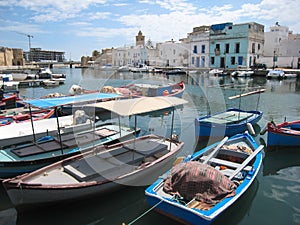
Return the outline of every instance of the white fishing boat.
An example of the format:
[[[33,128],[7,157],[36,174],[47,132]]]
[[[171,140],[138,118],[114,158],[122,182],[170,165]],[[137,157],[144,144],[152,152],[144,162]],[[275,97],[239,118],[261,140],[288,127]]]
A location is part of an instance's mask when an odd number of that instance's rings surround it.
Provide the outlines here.
[[[26,79],[28,75],[27,73],[11,73],[11,74],[13,81],[22,81]]]
[[[173,138],[159,136],[151,134],[136,138],[109,146],[99,146],[86,152],[50,165],[33,172],[16,177],[16,178],[4,180],[3,184],[7,191],[9,197],[16,208],[20,210],[39,205],[54,203],[88,197],[97,194],[106,194],[123,186],[132,185],[147,185],[154,181],[163,168],[169,168],[174,160],[176,155],[183,148],[183,143]],[[185,100],[173,97],[158,97],[146,98],[131,99],[98,103],[94,104],[95,107],[100,107],[122,116],[135,116],[158,110],[171,108],[186,103]],[[171,132],[170,137],[174,137]]]
[[[284,71],[280,70],[270,70],[266,76],[267,79],[283,79],[284,75]]]

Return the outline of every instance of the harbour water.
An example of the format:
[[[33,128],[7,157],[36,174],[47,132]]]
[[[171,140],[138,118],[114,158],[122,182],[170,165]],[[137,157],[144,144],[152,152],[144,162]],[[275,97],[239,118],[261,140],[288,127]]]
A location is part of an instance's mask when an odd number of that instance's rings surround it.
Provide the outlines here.
[[[184,81],[186,85],[186,90],[183,96],[188,102],[184,107],[176,110],[174,131],[185,144],[180,155],[188,155],[214,141],[198,142],[194,134],[194,119],[209,112],[213,113],[224,110],[229,107],[239,107],[246,110],[261,110],[264,114],[262,119],[254,128],[257,133],[255,140],[260,144],[266,143],[267,134],[260,135],[259,131],[265,126],[268,121],[272,120],[276,123],[282,122],[285,118],[289,121],[300,119],[300,79],[280,80],[267,80],[263,77],[244,78],[234,79],[230,77],[216,77],[206,74],[174,75],[166,77],[161,74],[125,73],[117,73],[110,71],[101,71],[93,69],[84,69],[54,68],[53,73],[65,73],[67,77],[65,84],[55,87],[48,88],[40,87],[20,89],[20,95],[29,98],[35,98],[56,92],[66,94],[74,83],[90,90],[100,90],[103,86],[110,85],[115,87],[132,83],[164,83]],[[257,178],[248,191],[228,210],[213,224],[263,224],[284,225],[300,224],[300,148],[295,148],[272,151],[266,149],[262,167]],[[77,200],[71,203],[57,205],[45,208],[41,208],[23,213],[17,213],[1,185],[0,190],[0,224],[18,225],[51,224],[76,224],[115,225],[128,224],[137,219],[133,224],[154,225],[174,225],[178,223],[150,209],[143,194],[146,187],[125,187],[120,191],[104,196],[97,196],[87,199]],[[167,113],[151,116],[145,116],[141,118],[141,128],[144,133],[152,132],[168,136],[170,127],[169,122],[171,116]],[[258,87],[266,89],[264,93],[231,100],[227,98],[239,94],[246,85],[245,92],[253,87]]]

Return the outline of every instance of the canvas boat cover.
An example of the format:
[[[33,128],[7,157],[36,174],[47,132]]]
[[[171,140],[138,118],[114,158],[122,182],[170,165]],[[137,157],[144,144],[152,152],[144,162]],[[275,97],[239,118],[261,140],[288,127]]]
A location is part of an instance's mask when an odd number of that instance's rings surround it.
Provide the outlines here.
[[[62,97],[52,98],[46,98],[27,100],[23,101],[33,106],[40,108],[52,108],[54,107],[66,105],[80,103],[89,103],[108,99],[121,97],[122,96],[114,93],[103,93],[97,92],[99,93],[93,93],[78,95]]]
[[[163,96],[165,97],[144,97],[140,98],[130,99],[111,101],[101,102],[93,104],[90,104],[90,106],[101,108],[111,111],[121,116],[128,116],[146,113],[159,110],[170,108],[182,105],[186,103],[187,103],[187,101],[183,99],[176,97],[167,97]]]
[[[180,163],[173,167],[164,182],[164,186],[163,188],[165,192],[173,195],[177,195],[184,198],[185,200],[189,201],[194,198],[201,202],[211,205],[214,205],[220,201],[225,197],[227,197],[235,195],[236,184],[230,180],[220,172],[209,165],[201,163],[197,161],[190,161],[186,163]]]

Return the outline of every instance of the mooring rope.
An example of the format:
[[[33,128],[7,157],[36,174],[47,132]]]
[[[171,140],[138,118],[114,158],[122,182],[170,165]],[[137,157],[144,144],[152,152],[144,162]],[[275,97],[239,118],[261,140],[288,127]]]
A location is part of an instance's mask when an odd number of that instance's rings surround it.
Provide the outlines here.
[[[129,223],[127,224],[130,225],[131,225],[140,219],[151,211],[156,207],[163,202],[163,199],[157,203],[142,214]],[[124,223],[122,223],[122,225],[127,225]]]

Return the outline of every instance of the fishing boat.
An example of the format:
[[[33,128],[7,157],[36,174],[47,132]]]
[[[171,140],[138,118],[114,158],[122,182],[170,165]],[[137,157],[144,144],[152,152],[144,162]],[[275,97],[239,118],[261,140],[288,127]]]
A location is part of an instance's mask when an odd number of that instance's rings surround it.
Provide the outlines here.
[[[283,78],[284,79],[286,79],[297,78],[297,74],[295,73],[284,73]]]
[[[300,120],[296,120],[296,121],[287,122],[283,122],[279,124],[276,125],[273,121],[268,123],[267,126],[268,135],[267,140],[267,144],[268,148],[271,147],[292,147],[300,146]]]
[[[269,79],[283,79],[284,75],[284,71],[280,70],[271,70],[267,73],[266,78]]]
[[[257,110],[253,110],[247,111],[235,108],[230,108],[225,111],[210,115],[208,115],[195,119],[195,131],[196,135],[200,138],[219,137],[232,136],[236,134],[241,133],[248,130],[262,118],[263,112]]]
[[[34,128],[31,130],[33,135],[33,143],[17,145],[10,148],[5,148],[0,150],[0,177],[11,177],[23,173],[28,172],[72,155],[89,149],[95,146],[119,140],[123,140],[131,137],[136,131],[127,126],[115,125],[108,125],[96,127],[92,130],[82,131],[77,134],[72,133],[68,135],[62,135],[63,130],[59,126],[59,122],[57,122],[57,135],[43,137],[38,140],[35,136]],[[64,104],[87,103],[95,102],[95,98],[99,100],[110,99],[118,95],[100,93],[89,96],[73,96],[58,98],[40,99],[24,100],[30,108],[33,106],[43,109],[44,108],[49,109],[49,108],[58,114],[59,106],[63,106]],[[59,121],[58,116],[56,121]]]
[[[20,99],[17,91],[5,91],[1,89],[0,90],[0,110],[14,108],[18,107],[18,101],[20,101]]]
[[[133,98],[140,97],[144,97],[167,96],[178,97],[182,97],[183,94],[185,89],[185,85],[183,81],[182,81],[178,83],[167,84],[161,85],[163,84],[132,84],[115,88],[116,92],[121,94],[125,97],[135,97]],[[105,90],[100,90],[103,91]]]
[[[55,163],[28,174],[24,174],[15,178],[3,180],[3,184],[12,202],[16,208],[20,210],[38,205],[48,204],[82,198],[97,194],[104,194],[128,185],[148,185],[153,182],[161,170],[165,170],[174,160],[177,154],[183,148],[183,143],[175,139],[171,131],[170,138],[150,134],[112,145],[98,146],[88,151]],[[139,115],[158,110],[170,108],[187,103],[183,99],[171,97],[155,97],[153,98],[145,98],[120,100],[116,102],[111,101],[93,104],[97,107],[101,107],[111,111],[120,116],[135,116]]]
[[[12,123],[8,126],[0,125],[0,134],[1,132],[0,141],[0,145],[2,148],[13,145],[29,142],[33,142],[37,139],[41,138],[45,136],[54,136],[58,134],[58,128],[63,135],[67,134],[71,132],[76,132],[91,129],[93,129],[95,125],[97,128],[97,123],[93,121],[90,117],[86,115],[84,111],[77,111],[72,115],[48,118],[48,119],[33,120],[32,122],[20,123]],[[0,123],[2,122],[0,118]]]
[[[52,118],[55,116],[55,110],[53,109],[40,109],[42,110],[38,110],[31,112],[28,111],[28,110],[12,115],[1,115],[0,118],[0,127],[3,126],[10,125],[14,123],[21,123],[28,122],[45,119]]]
[[[176,68],[174,69],[173,69],[165,71],[165,74],[168,75],[185,75],[188,73],[186,71],[180,68]]]
[[[237,71],[235,71],[231,73],[231,76],[234,77],[249,77],[253,75],[254,73],[254,71],[239,70]]]
[[[133,135],[138,132],[128,127],[114,124],[99,126],[89,130],[76,133],[70,132],[72,133],[64,134],[60,133],[52,136],[45,136],[31,143],[19,144],[11,147],[0,149],[0,178],[11,177],[30,172],[47,165],[79,153],[85,151],[87,151],[96,146],[124,140],[132,138]]]
[[[191,156],[185,158],[146,189],[145,193],[148,203],[157,211],[176,220],[185,224],[210,224],[214,221],[225,211],[237,201],[249,188],[255,179],[260,169],[262,162],[262,155],[263,146],[258,146],[252,136],[246,133],[236,135],[228,139],[227,137],[221,141],[196,152]]]
[[[220,69],[213,69],[209,71],[209,75],[218,76],[225,76],[228,74],[224,73],[224,71]]]
[[[43,80],[43,84],[48,87],[60,86],[58,85],[60,84],[59,81],[54,79],[55,80],[51,79],[46,79],[48,80]]]

